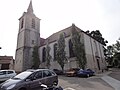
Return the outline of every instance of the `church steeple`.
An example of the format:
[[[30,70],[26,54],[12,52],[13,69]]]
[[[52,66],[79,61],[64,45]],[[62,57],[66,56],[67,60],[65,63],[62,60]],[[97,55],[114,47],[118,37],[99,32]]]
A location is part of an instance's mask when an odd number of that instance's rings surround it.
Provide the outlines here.
[[[33,11],[32,0],[31,0],[29,6],[27,10],[28,13],[33,13]]]
[[[33,66],[32,55],[33,48],[34,46],[38,46],[39,48],[40,44],[40,19],[33,13],[32,0],[31,0],[28,7],[27,12],[24,12],[22,16],[20,17],[19,22],[19,28],[17,41],[17,45],[15,57],[15,70],[18,72],[20,72],[28,69],[32,67]]]

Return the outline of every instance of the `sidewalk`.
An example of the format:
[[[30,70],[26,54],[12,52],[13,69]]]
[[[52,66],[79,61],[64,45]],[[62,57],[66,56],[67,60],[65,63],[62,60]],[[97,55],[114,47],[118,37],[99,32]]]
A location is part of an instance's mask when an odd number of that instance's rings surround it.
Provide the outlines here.
[[[110,71],[106,72],[102,74],[97,75],[99,76],[100,75],[102,80],[103,80],[111,86],[116,90],[120,90],[120,80],[119,82],[120,78],[120,69],[113,69]]]
[[[115,79],[111,77],[106,75],[106,76],[101,77],[102,79],[110,85],[116,90],[120,90],[120,81]]]

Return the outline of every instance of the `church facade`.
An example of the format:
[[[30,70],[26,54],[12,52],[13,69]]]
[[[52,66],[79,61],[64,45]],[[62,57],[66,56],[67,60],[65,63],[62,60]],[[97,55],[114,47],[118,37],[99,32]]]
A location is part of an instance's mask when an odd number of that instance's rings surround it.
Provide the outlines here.
[[[50,69],[61,69],[60,65],[57,62],[57,60],[55,56],[56,52],[57,41],[58,41],[60,34],[64,34],[65,38],[65,49],[67,60],[65,64],[65,65],[64,69],[66,70],[70,68],[77,68],[78,66],[76,62],[76,60],[74,56],[72,51],[71,32],[73,29],[78,31],[81,35],[82,43],[84,44],[86,59],[87,59],[87,63],[86,68],[89,68],[96,71],[97,72],[101,71],[105,69],[106,69],[106,63],[104,57],[103,46],[105,46],[94,39],[90,36],[88,35],[82,30],[73,24],[71,26],[64,29],[60,31],[55,33],[48,37],[49,38],[44,39],[40,37],[40,20],[39,18],[35,16],[34,11],[33,13],[32,1],[31,1],[27,10],[27,12],[24,12],[22,16],[20,17],[19,22],[19,28],[17,41],[17,45],[15,59],[15,70],[19,72],[26,70],[31,68],[33,63],[32,62],[32,53],[34,45],[39,47],[39,56],[41,64],[40,63],[40,68],[46,68],[45,53],[46,46],[48,43],[51,49],[50,51],[50,55],[52,56],[52,58],[50,62]]]

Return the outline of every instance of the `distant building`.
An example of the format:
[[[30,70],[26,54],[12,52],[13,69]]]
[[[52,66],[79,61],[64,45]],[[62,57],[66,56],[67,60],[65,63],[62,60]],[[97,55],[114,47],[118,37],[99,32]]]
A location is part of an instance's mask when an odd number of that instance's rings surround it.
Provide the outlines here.
[[[55,69],[53,68],[61,69],[60,65],[57,62],[55,57],[56,51],[57,40],[58,40],[61,33],[64,33],[65,37],[65,42],[66,46],[65,51],[66,51],[66,55],[68,58],[68,62],[66,62],[65,66],[65,70],[71,68],[75,68],[79,66],[76,63],[75,57],[74,57],[72,49],[71,34],[71,30],[73,29],[78,31],[81,35],[82,43],[84,44],[85,48],[85,52],[87,60],[87,63],[86,68],[90,68],[96,71],[97,72],[99,72],[106,68],[106,65],[104,57],[103,46],[105,46],[94,39],[90,36],[88,35],[82,30],[73,24],[72,25],[72,26],[66,28],[60,31],[53,34],[46,39],[42,38],[40,38],[40,20],[38,17],[37,18],[33,12],[32,1],[31,1],[27,10],[27,12],[24,12],[22,16],[20,17],[19,22],[19,28],[17,42],[17,46],[15,58],[15,70],[19,72],[22,71],[23,71],[32,67],[32,55],[33,47],[35,46],[39,46],[39,53],[41,64],[40,63],[40,68],[46,68],[45,53],[46,45],[48,42],[51,49],[50,54],[52,57],[50,69]]]
[[[14,69],[14,61],[13,56],[0,56],[0,70],[5,69]]]

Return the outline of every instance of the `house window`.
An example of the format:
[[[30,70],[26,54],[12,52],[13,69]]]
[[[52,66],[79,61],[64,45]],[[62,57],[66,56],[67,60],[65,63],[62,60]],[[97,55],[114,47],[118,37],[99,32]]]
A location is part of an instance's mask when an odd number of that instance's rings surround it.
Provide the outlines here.
[[[22,19],[21,24],[21,30],[23,27],[24,23],[24,19]]]
[[[57,58],[57,54],[56,56],[57,50],[57,43],[55,43],[54,46],[54,60],[58,59]]]
[[[69,52],[70,58],[72,57],[76,57],[75,56],[73,49],[73,44],[70,38],[69,43]]]
[[[46,48],[44,47],[42,51],[42,62],[45,62],[46,60],[45,61],[46,57]]]
[[[35,19],[32,19],[32,28],[35,29]]]

